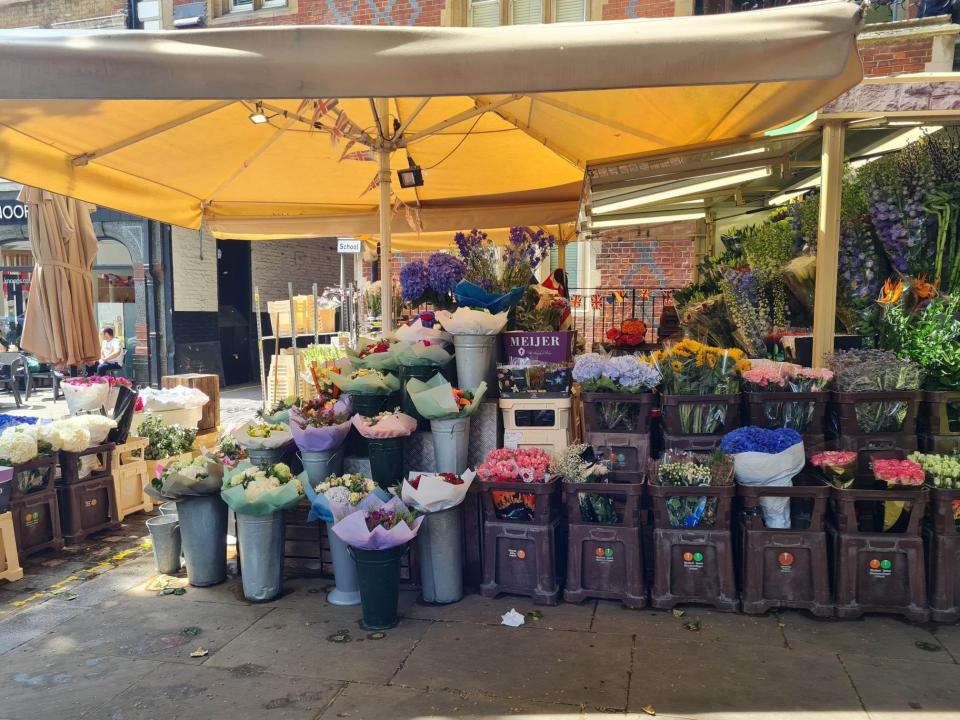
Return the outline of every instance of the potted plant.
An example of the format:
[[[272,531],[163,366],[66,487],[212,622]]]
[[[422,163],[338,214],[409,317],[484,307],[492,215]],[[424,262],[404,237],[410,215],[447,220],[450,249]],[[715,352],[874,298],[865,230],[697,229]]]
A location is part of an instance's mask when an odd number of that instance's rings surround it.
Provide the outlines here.
[[[144,452],[144,457],[147,462],[148,476],[156,477],[158,463],[162,461],[191,460],[193,456],[193,444],[196,438],[196,430],[183,428],[179,425],[167,426],[158,415],[148,415],[146,419],[138,425],[136,431],[137,436],[148,438],[148,445]]]

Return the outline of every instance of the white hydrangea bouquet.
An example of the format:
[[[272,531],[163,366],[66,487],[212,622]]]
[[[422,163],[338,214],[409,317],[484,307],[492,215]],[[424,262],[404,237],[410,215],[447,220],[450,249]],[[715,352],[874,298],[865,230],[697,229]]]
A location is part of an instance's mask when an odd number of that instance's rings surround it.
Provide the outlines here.
[[[223,467],[213,459],[202,456],[189,461],[173,461],[164,466],[158,466],[158,474],[145,489],[148,495],[159,501],[177,500],[185,496],[207,495],[220,492],[223,480]]]
[[[318,519],[330,522],[338,521],[344,517],[359,510],[360,502],[370,494],[379,494],[384,500],[388,497],[376,484],[372,479],[360,474],[346,474],[342,475],[331,475],[314,488],[307,485],[306,493],[311,502],[310,521]]]
[[[261,516],[284,510],[294,506],[304,497],[304,482],[302,478],[294,475],[287,464],[279,463],[267,468],[257,467],[245,462],[240,464],[236,469],[225,476],[221,492],[222,499],[236,512],[241,514]]]
[[[18,425],[4,429],[0,436],[0,464],[10,466],[21,465],[31,461],[40,455],[37,425]]]

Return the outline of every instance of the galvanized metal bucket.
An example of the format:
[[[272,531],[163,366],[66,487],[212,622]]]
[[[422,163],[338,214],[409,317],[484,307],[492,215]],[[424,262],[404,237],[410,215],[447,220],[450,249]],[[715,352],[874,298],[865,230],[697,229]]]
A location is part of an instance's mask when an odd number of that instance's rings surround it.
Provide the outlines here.
[[[341,606],[351,606],[360,604],[361,600],[355,560],[350,554],[347,546],[332,530],[333,523],[327,522],[327,532],[334,571],[335,587],[328,595],[327,599],[330,604]]]
[[[160,515],[177,516],[177,505],[176,501],[170,501],[164,503],[159,506]]]
[[[270,601],[281,594],[283,586],[284,549],[286,523],[284,512],[275,512],[265,515],[259,516],[236,513],[242,585],[245,598],[253,602]]]
[[[183,551],[186,559],[188,579],[191,585],[202,587],[218,584],[226,580],[226,558],[227,506],[218,494],[180,498],[177,503]]]
[[[487,397],[496,396],[498,387],[496,378],[497,342],[499,335],[454,335],[455,356],[458,386],[463,389],[471,390],[477,387],[481,381],[486,381],[488,387]]]
[[[248,448],[247,453],[249,461],[253,466],[270,467],[282,461],[285,450],[284,448],[272,448],[266,449],[260,448],[256,449],[252,448]]]
[[[470,416],[446,420],[431,420],[431,426],[436,467],[437,472],[460,474],[468,468]]]
[[[426,514],[417,535],[423,600],[428,603],[447,604],[459,601],[463,598],[462,539],[462,506],[458,505],[448,510]]]
[[[178,517],[174,515],[161,515],[154,517],[148,518],[146,524],[151,537],[152,546],[157,572],[164,574],[173,574],[179,572],[181,567],[181,537]]]
[[[325,480],[331,474],[338,475],[342,474],[344,452],[344,448],[342,444],[338,449],[326,451],[304,451],[300,452],[302,463],[310,484],[314,487]]]

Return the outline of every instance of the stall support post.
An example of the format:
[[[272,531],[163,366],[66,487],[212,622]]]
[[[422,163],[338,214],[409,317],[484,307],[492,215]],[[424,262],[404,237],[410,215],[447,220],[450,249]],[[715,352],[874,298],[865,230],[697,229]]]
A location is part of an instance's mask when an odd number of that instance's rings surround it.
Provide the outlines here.
[[[564,240],[559,240],[557,246],[557,264],[560,269],[565,269],[566,265],[565,263],[566,257],[567,242]],[[568,281],[569,284],[569,278]]]
[[[813,367],[823,367],[827,356],[833,351],[834,345],[841,206],[845,126],[841,121],[830,121],[822,128],[821,189],[817,243],[815,297],[813,319]]]
[[[259,288],[257,285],[254,289],[255,312],[256,318],[257,342],[260,377],[263,411],[266,415],[267,411],[267,381],[265,367],[261,311],[261,300]]]
[[[297,325],[294,307],[294,299],[293,282],[288,282],[289,309],[291,328],[291,346],[293,358],[293,364],[294,386],[293,392],[294,396],[299,396],[299,379],[297,351],[298,347],[297,342],[297,334],[298,330]]]
[[[312,288],[312,307],[313,315],[314,337],[314,345],[319,345],[318,303],[318,287],[317,283],[313,283]]]
[[[392,304],[391,261],[391,229],[392,215],[390,161],[390,151],[387,145],[389,134],[388,104],[386,99],[376,99],[375,103],[379,124],[379,145],[378,149],[380,201],[379,205],[380,219],[380,269],[381,293],[382,333],[386,334],[392,330],[393,311]]]

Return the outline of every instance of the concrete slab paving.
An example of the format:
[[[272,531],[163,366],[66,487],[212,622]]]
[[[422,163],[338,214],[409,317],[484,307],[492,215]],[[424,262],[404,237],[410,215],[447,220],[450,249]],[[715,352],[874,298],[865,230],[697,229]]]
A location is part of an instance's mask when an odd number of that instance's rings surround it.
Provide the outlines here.
[[[500,626],[502,616],[513,608],[524,615],[534,611],[539,612],[542,617],[538,620],[531,619],[521,628],[588,631],[590,627],[595,601],[588,601],[580,605],[565,604],[549,607],[535,605],[529,598],[514,596],[503,596],[492,600],[478,595],[467,595],[460,602],[446,605],[432,605],[420,602],[411,604],[405,613],[405,617],[452,622],[466,622]]]
[[[213,654],[271,610],[258,607],[235,607],[221,604],[184,602],[181,597],[169,596],[142,599],[136,602],[128,602],[127,596],[121,595],[93,609],[77,608],[84,613],[62,624],[25,646],[31,651],[45,653],[68,652],[163,660],[198,664],[203,661],[188,656],[201,646]]]
[[[302,679],[268,673],[262,667],[250,665],[237,671],[207,667],[190,667],[165,663],[161,671],[148,674],[92,712],[96,716],[111,720],[234,720],[240,717],[265,717],[271,720],[313,720],[331,703],[343,686],[338,683],[306,682]]]
[[[677,608],[684,614],[677,618],[673,613],[660,610],[632,610],[623,607],[622,603],[610,601],[599,601],[591,628],[593,632],[622,634],[631,633],[638,635],[638,641],[642,644],[648,639],[655,643],[664,640],[694,641],[704,643],[729,643],[758,645],[774,648],[784,647],[785,641],[775,616],[769,615],[756,617],[739,614],[719,612],[708,608],[689,606]],[[686,625],[699,622],[700,631],[691,631]]]
[[[16,651],[0,658],[0,715],[6,720],[38,720],[52,718],[97,718],[103,716],[93,710],[115,695],[121,693],[138,680],[151,673],[159,672],[160,664],[152,661],[98,656],[48,654]]]
[[[34,639],[52,630],[59,625],[89,610],[82,606],[69,603],[55,604],[44,603],[29,607],[13,615],[0,619],[0,655]]]
[[[843,619],[819,619],[799,611],[785,611],[780,615],[784,633],[790,648],[810,652],[828,652],[877,658],[910,659],[922,662],[937,662],[950,663],[954,661],[950,654],[943,650],[936,636],[923,626],[913,624],[894,616],[871,615],[857,620]],[[931,651],[926,647],[931,645],[942,649]]]
[[[594,708],[617,710],[626,706],[633,639],[629,634],[621,636],[587,634],[556,630],[523,630],[500,626],[437,622],[431,626],[394,680],[394,684],[420,688],[467,690],[512,699],[522,699],[588,706]]]
[[[936,639],[951,655],[954,661],[960,662],[960,625],[957,624],[943,625],[936,624],[931,627],[931,631]]]
[[[392,720],[418,720],[424,718],[434,719],[485,720],[492,717],[509,717],[513,720],[578,719],[582,717],[579,708],[569,706],[493,697],[465,691],[431,691],[393,686],[388,687],[354,683],[347,686],[321,716],[321,720],[384,720],[387,716]]]
[[[871,719],[872,720],[901,720],[906,717],[916,717],[923,720],[955,720],[960,714],[960,666],[929,663],[916,663],[900,660],[881,660],[840,657]]]
[[[212,667],[232,668],[252,663],[267,666],[275,673],[324,680],[354,680],[359,678],[372,683],[385,684],[391,680],[415,646],[419,643],[430,623],[416,620],[405,620],[393,629],[386,631],[381,639],[368,639],[368,633],[359,627],[360,607],[341,608],[327,605],[321,612],[309,612],[298,609],[276,608],[266,617],[252,626],[210,658],[206,664]],[[349,635],[349,641],[335,643],[327,638],[342,632]],[[190,607],[203,607],[204,603],[194,603]]]
[[[642,716],[642,706],[651,704],[659,715],[672,715],[699,720],[744,720],[756,718],[793,718],[804,719],[815,716],[837,720],[867,720],[855,690],[837,657],[828,653],[803,653],[783,648],[764,648],[753,645],[698,643],[689,641],[643,647],[639,642],[634,657],[629,706],[629,712]]]

